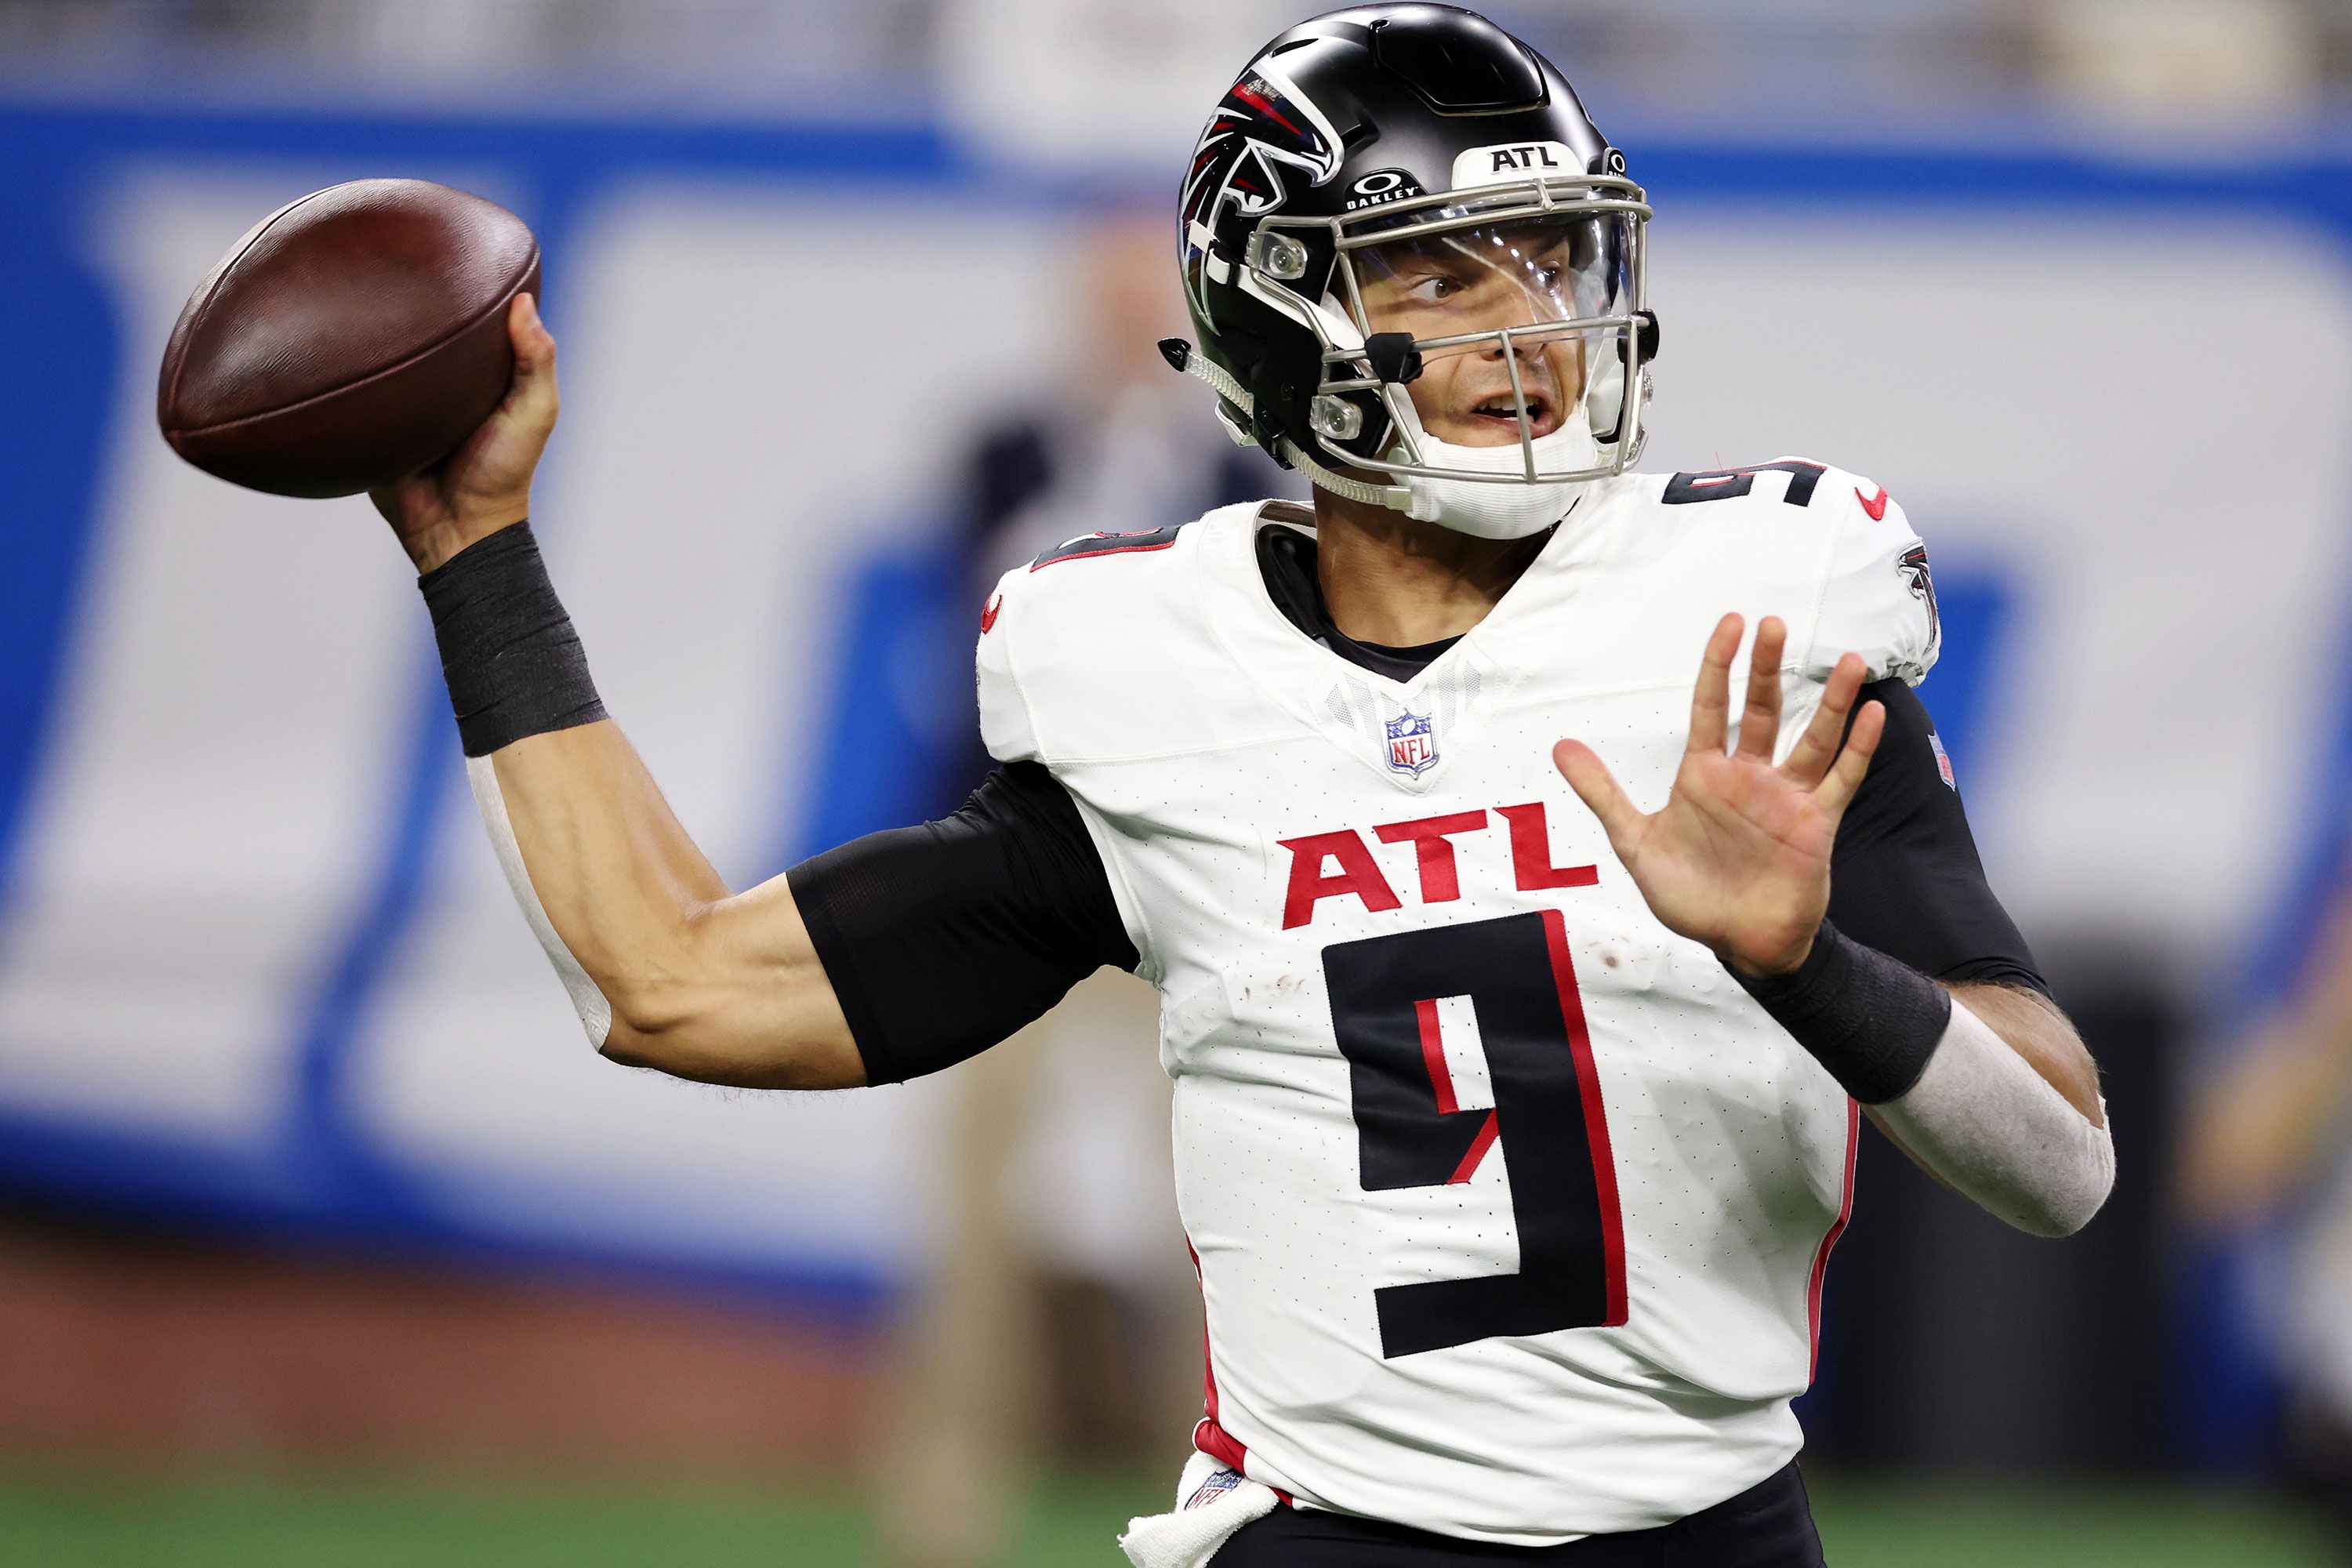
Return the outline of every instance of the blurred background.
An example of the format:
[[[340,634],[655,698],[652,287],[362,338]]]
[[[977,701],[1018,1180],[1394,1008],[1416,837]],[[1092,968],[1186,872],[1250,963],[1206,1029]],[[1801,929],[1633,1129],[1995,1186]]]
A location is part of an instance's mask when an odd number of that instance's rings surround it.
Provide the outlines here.
[[[567,407],[541,482],[539,529],[607,697],[694,832],[738,887],[857,833],[948,810],[977,774],[969,647],[986,580],[1070,532],[1151,525],[1296,482],[1231,446],[1149,347],[1173,321],[1171,192],[1208,105],[1297,5],[1244,0],[0,0],[0,1559],[12,1563],[1109,1563],[1125,1517],[1164,1508],[1198,1404],[1198,1307],[1171,1209],[1150,994],[1105,977],[1021,1038],[943,1079],[833,1098],[729,1093],[627,1072],[593,1056],[509,900],[469,806],[421,606],[365,501],[297,503],[233,490],[179,464],[153,434],[153,366],[188,290],[253,222],[306,190],[366,174],[443,179],[512,206],[541,236]],[[2107,1212],[2063,1247],[2012,1235],[1867,1143],[1854,1219],[1832,1270],[1807,1466],[1839,1564],[2315,1563],[2352,1560],[2352,920],[2345,906],[2352,693],[2352,2],[2317,0],[1499,0],[1487,10],[1561,63],[1654,198],[1653,298],[1666,325],[1649,468],[1707,468],[1804,452],[1889,485],[1937,554],[1947,651],[1927,685],[1990,869],[2105,1067],[2123,1173]]]

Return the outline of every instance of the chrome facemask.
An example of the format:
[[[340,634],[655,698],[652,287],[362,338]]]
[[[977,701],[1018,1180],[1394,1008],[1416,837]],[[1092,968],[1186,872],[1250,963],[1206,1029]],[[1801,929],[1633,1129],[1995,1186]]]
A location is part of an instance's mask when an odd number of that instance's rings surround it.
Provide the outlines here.
[[[1559,521],[1584,483],[1626,471],[1639,458],[1655,324],[1645,304],[1644,226],[1652,213],[1638,186],[1617,175],[1548,177],[1402,201],[1331,220],[1268,216],[1252,240],[1244,288],[1312,326],[1322,344],[1322,379],[1309,411],[1318,451],[1286,453],[1323,488],[1482,537],[1521,538]],[[1307,228],[1337,253],[1323,299],[1311,304],[1283,283],[1305,274]],[[1412,395],[1416,383],[1435,411],[1425,418]],[[1368,424],[1388,427],[1377,444],[1365,440]],[[1355,479],[1341,468],[1376,474],[1385,484]]]

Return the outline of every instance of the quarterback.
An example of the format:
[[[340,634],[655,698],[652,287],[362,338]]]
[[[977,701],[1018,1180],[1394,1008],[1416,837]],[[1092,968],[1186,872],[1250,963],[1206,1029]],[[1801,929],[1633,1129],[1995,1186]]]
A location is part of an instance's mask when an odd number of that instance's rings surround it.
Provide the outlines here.
[[[1178,1194],[1205,1303],[1209,1388],[1175,1507],[1124,1538],[1138,1564],[1819,1563],[1790,1401],[1810,1382],[1823,1270],[1845,1218],[1864,1116],[1930,1173],[2012,1225],[2053,1237],[2081,1227],[2106,1196],[2114,1163],[2095,1068],[1985,880],[1940,744],[1916,696],[1940,637],[1926,550],[1883,487],[1821,462],[1789,457],[1713,472],[1637,472],[1659,323],[1645,297],[1646,197],[1556,68],[1479,16],[1446,5],[1347,8],[1292,28],[1254,58],[1216,107],[1182,181],[1177,256],[1198,339],[1162,351],[1213,389],[1225,426],[1313,480],[1315,503],[1232,506],[1180,527],[1136,532],[1114,517],[1005,575],[982,612],[977,663],[982,730],[998,767],[953,817],[854,842],[740,894],[720,883],[603,706],[527,527],[531,475],[557,416],[553,344],[526,296],[509,320],[519,363],[508,402],[455,457],[375,496],[422,575],[478,805],[520,900],[600,1051],[617,1062],[722,1085],[846,1089],[938,1071],[1000,1042],[1101,964],[1135,971],[1161,992],[1160,1061],[1173,1079]]]

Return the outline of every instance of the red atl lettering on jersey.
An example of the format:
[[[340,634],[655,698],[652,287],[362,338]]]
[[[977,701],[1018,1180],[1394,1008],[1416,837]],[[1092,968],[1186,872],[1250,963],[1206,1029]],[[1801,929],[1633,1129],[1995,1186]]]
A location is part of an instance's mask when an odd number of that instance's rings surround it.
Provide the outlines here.
[[[1874,497],[1865,496],[1858,486],[1855,492],[1865,511],[1874,521],[1883,521],[1890,499],[1889,492],[1882,485]]]
[[[984,607],[980,622],[980,632],[984,636],[989,633],[996,623],[1003,607],[1003,595],[1001,592],[992,596]]]
[[[1516,885],[1522,890],[1589,886],[1598,883],[1597,868],[1591,864],[1560,868],[1552,862],[1545,805],[1539,802],[1496,808],[1507,820]]]
[[[1368,911],[1383,912],[1402,907],[1360,835],[1351,829],[1277,841],[1293,855],[1284,914],[1285,931],[1309,923],[1319,900],[1353,894],[1361,899]],[[1338,861],[1340,869],[1336,874],[1325,876],[1322,866],[1327,859]]]
[[[1285,899],[1283,930],[1309,925],[1323,900],[1353,895],[1360,900],[1369,913],[1397,911],[1403,905],[1360,831],[1347,829],[1277,840],[1292,856]],[[1462,896],[1456,837],[1489,827],[1487,811],[1475,810],[1379,826],[1370,830],[1381,842],[1413,846],[1422,903],[1457,901]],[[1538,802],[1493,808],[1506,821],[1514,886],[1521,892],[1596,885],[1599,879],[1595,865],[1559,866],[1552,859],[1546,805]],[[1337,862],[1337,871],[1325,870],[1328,862]]]
[[[1425,903],[1457,900],[1460,897],[1457,863],[1450,835],[1483,830],[1487,825],[1486,811],[1472,811],[1383,826],[1373,829],[1382,842],[1412,842],[1416,847],[1422,900]]]

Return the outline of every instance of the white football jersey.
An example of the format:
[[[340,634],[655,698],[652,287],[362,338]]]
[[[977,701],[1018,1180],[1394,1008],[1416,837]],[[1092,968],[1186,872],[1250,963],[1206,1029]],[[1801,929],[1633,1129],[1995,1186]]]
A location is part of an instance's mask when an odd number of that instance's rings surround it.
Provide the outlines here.
[[[1285,502],[1223,509],[1180,529],[1077,541],[1003,578],[977,656],[984,734],[998,760],[1041,760],[1072,795],[1101,856],[1143,973],[1161,989],[1161,1062],[1174,1079],[1177,1190],[1205,1302],[1211,1385],[1196,1446],[1297,1500],[1454,1536],[1531,1546],[1664,1524],[1735,1495],[1787,1463],[1801,1445],[1789,1401],[1809,1383],[1822,1269],[1848,1208],[1858,1108],[1700,947],[1661,926],[1549,757],[1560,736],[1591,742],[1645,811],[1664,803],[1686,739],[1690,696],[1707,634],[1727,610],[1789,622],[1782,750],[1808,720],[1840,655],[1862,653],[1874,678],[1921,679],[1937,655],[1937,627],[1921,542],[1877,485],[1794,458],[1717,475],[1628,475],[1592,487],[1490,616],[1409,683],[1382,679],[1314,643],[1271,602],[1255,552],[1260,528],[1312,528],[1311,513]]]

